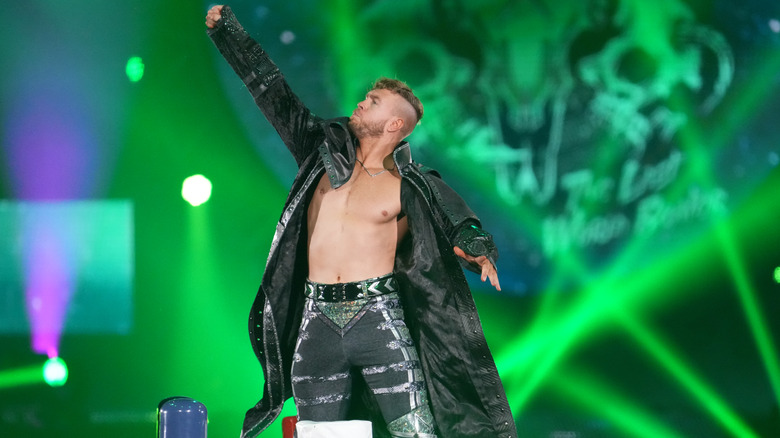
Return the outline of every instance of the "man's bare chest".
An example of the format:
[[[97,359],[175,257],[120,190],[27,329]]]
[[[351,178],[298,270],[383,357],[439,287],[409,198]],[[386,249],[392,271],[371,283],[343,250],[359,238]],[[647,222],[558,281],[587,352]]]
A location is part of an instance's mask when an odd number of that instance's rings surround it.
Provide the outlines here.
[[[315,188],[309,208],[310,216],[313,212],[319,217],[326,216],[348,218],[352,220],[362,220],[382,222],[395,217],[400,213],[401,206],[400,199],[400,178],[390,173],[373,177],[356,172],[348,182],[338,188],[331,187],[326,174],[322,177]]]

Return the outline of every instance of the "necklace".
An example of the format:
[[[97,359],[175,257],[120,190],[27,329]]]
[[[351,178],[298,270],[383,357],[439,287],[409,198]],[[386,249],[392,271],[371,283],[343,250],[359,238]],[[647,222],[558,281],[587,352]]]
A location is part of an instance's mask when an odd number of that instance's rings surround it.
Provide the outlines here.
[[[366,173],[371,177],[375,177],[379,175],[388,171],[391,171],[395,169],[395,165],[388,167],[388,161],[392,162],[392,153],[383,159],[383,170],[376,173],[371,173],[360,159],[356,157],[356,159]]]

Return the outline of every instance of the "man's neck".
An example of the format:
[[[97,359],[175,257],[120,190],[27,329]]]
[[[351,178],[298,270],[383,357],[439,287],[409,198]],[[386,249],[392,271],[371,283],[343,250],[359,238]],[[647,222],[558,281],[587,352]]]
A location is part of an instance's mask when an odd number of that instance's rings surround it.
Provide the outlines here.
[[[365,166],[372,167],[383,167],[383,160],[390,154],[391,154],[400,141],[395,138],[381,137],[368,137],[359,139],[359,149],[358,156]]]

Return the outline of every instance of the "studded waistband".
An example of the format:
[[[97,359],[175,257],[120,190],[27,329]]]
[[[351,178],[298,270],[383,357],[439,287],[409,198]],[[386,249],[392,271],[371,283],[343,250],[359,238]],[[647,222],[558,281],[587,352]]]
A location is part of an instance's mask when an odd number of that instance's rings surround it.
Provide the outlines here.
[[[312,282],[307,279],[305,288],[306,296],[317,301],[336,302],[359,300],[399,291],[398,283],[392,273],[384,276],[372,278],[360,281],[344,283],[326,284]]]

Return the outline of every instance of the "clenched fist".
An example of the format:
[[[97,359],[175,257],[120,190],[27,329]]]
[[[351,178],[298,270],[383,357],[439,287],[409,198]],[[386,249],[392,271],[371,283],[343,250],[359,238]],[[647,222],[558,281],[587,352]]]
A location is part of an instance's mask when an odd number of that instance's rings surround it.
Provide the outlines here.
[[[221,18],[221,14],[223,5],[216,5],[209,10],[207,14],[205,23],[208,28],[214,28],[216,24]]]

